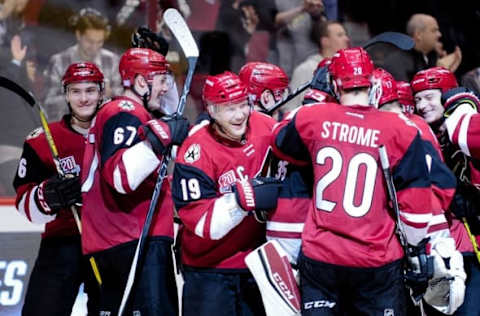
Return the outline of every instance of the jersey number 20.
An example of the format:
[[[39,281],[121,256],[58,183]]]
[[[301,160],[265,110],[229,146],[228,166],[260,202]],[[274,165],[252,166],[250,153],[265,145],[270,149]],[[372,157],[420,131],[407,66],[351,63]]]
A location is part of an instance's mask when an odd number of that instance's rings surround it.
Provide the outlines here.
[[[358,153],[351,158],[347,165],[347,169],[345,183],[343,190],[343,208],[351,217],[360,217],[365,215],[370,209],[372,202],[378,165],[374,157],[367,153]],[[328,212],[332,212],[338,202],[326,200],[323,196],[325,189],[335,181],[337,180],[341,173],[343,164],[343,158],[339,151],[332,147],[324,147],[318,151],[316,158],[316,163],[320,165],[324,165],[327,159],[331,159],[332,164],[331,169],[316,183],[316,207],[320,210]],[[358,174],[359,168],[363,165],[366,171],[361,201],[360,205],[355,205],[354,201],[358,178]]]

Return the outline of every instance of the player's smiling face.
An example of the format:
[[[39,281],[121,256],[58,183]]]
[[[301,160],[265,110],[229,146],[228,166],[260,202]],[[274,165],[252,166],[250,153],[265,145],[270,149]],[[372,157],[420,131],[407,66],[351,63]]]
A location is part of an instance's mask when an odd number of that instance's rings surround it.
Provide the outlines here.
[[[247,124],[251,109],[246,99],[243,101],[229,104],[213,105],[209,106],[209,114],[215,121],[217,130],[220,134],[228,139],[240,142],[247,129]]]
[[[73,112],[75,116],[83,120],[89,120],[95,112],[96,109],[101,96],[99,85],[97,83],[89,82],[82,82],[80,83],[72,83],[67,86],[66,98],[70,105]]]
[[[415,98],[416,108],[419,115],[423,117],[428,124],[433,123],[437,121],[443,116],[444,108],[441,103],[441,89],[427,89],[419,92],[415,94]]]

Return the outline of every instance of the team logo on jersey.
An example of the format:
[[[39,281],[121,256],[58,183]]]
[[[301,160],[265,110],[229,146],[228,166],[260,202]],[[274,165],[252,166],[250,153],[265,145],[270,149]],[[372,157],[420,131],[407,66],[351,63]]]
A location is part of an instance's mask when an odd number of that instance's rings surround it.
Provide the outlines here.
[[[131,101],[127,100],[123,100],[119,102],[118,106],[122,109],[127,111],[131,111],[134,110],[134,105]]]
[[[227,193],[232,191],[231,189],[231,185],[236,182],[236,178],[234,170],[230,170],[220,176],[218,180],[220,193]]]
[[[384,316],[394,316],[394,310],[389,308],[388,308],[384,310]]]
[[[26,141],[27,140],[37,137],[41,134],[43,133],[43,128],[41,127],[39,127],[35,129],[26,137]]]
[[[62,169],[65,174],[75,174],[78,176],[80,173],[80,167],[75,161],[74,156],[67,156],[69,157],[61,158],[60,161],[60,165]]]
[[[189,146],[184,155],[184,160],[188,163],[193,163],[198,160],[200,159],[200,150],[201,148],[199,144],[193,144]]]

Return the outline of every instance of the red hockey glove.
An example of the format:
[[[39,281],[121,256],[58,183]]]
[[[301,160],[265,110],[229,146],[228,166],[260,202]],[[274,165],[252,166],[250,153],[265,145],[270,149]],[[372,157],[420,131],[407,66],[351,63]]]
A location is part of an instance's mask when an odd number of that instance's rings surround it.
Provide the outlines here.
[[[258,177],[253,179],[249,179],[245,181],[238,181],[233,186],[233,190],[235,194],[237,202],[243,210],[247,211],[262,210],[268,210],[275,209],[277,205],[277,201],[282,183],[281,181],[274,178]]]
[[[150,143],[154,152],[158,155],[165,155],[170,145],[180,145],[188,135],[189,125],[190,127],[188,120],[182,116],[174,116],[166,116],[160,119],[152,120],[148,121],[147,123],[139,128],[139,137],[143,140],[147,139]]]
[[[70,175],[63,177],[58,176],[60,175],[56,175],[44,181],[40,184],[35,197],[37,202],[40,205],[39,210],[46,215],[53,215],[59,212],[60,210],[65,209],[75,204],[81,204],[82,200],[80,179],[78,176]]]
[[[445,118],[449,116],[454,112],[456,108],[462,104],[467,104],[473,108],[476,112],[480,107],[480,101],[478,97],[474,93],[468,89],[463,87],[458,87],[449,90],[442,94],[441,101],[445,108],[444,116]]]

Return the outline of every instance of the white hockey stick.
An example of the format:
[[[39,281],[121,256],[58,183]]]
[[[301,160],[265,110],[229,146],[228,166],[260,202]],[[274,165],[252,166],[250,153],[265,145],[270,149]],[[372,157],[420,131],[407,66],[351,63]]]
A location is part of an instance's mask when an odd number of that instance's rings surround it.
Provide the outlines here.
[[[165,11],[163,18],[165,22],[177,39],[188,61],[189,66],[187,75],[177,110],[176,115],[182,116],[185,107],[186,99],[190,86],[199,53],[197,46],[189,29],[183,18],[176,9],[169,9]],[[170,154],[166,154],[163,158],[158,177],[155,186],[143,228],[136,249],[119,309],[118,316],[122,316],[135,280],[136,273],[139,260],[144,254],[145,243],[148,236],[152,220],[157,204],[164,178],[166,177],[167,167],[169,160]]]
[[[293,316],[300,315],[301,305],[301,299],[298,287],[286,252],[276,240],[270,240],[256,249],[245,257],[245,261],[248,267],[256,281],[261,294],[267,316]]]

